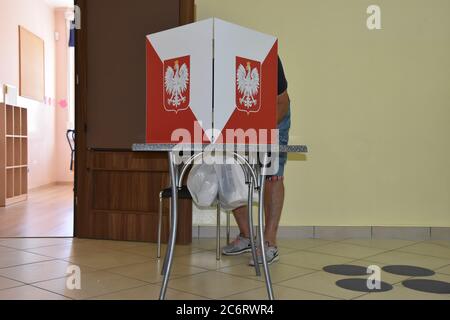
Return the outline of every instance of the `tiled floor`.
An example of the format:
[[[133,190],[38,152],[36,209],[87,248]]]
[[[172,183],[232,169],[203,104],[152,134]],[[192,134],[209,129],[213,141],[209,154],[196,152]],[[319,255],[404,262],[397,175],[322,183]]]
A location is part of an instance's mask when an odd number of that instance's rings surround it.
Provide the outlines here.
[[[0,299],[154,299],[158,297],[162,278],[160,274],[161,262],[156,259],[156,248],[154,244],[73,239],[0,239]],[[433,294],[416,291],[404,287],[401,282],[412,277],[393,275],[382,271],[382,281],[393,285],[393,290],[383,293],[363,293],[340,288],[334,282],[349,277],[323,272],[322,267],[333,264],[352,264],[364,266],[375,265],[382,267],[389,264],[413,265],[431,269],[437,273],[428,279],[450,282],[450,241],[433,241],[419,242],[400,240],[355,240],[331,241],[311,239],[279,241],[281,256],[280,262],[270,266],[276,298],[283,299],[315,300],[328,299],[450,299],[450,294]],[[175,264],[167,295],[168,299],[266,299],[266,292],[263,278],[256,277],[252,268],[247,265],[250,255],[234,257],[224,257],[219,263],[215,259],[215,241],[210,239],[195,240],[191,246],[176,247]],[[81,290],[70,290],[67,286],[68,278],[67,267],[75,265],[81,268]]]
[[[29,191],[28,200],[6,207],[0,207],[0,237],[71,237],[73,233],[74,210],[73,209],[73,185],[51,185],[44,187]]]

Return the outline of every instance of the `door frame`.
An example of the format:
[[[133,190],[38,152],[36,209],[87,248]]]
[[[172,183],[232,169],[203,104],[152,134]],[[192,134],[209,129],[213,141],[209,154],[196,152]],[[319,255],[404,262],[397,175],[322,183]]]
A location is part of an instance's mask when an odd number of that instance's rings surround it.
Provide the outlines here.
[[[75,0],[75,5],[79,7],[81,14],[81,29],[76,30],[75,61],[75,128],[76,134],[75,155],[74,200],[74,237],[82,236],[89,233],[86,226],[81,223],[86,220],[89,213],[88,206],[89,196],[88,198],[89,182],[87,172],[88,157],[89,155],[87,147],[87,76],[87,36],[88,32],[87,21],[82,17],[86,15],[87,9],[87,0]],[[195,0],[179,0],[179,26],[190,23],[195,22]]]

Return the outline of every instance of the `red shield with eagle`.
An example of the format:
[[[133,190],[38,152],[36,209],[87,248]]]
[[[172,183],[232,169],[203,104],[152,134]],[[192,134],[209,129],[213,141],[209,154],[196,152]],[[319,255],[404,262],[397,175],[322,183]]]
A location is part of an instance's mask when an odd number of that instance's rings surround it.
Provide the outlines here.
[[[164,93],[163,95],[164,109],[169,112],[180,112],[189,108],[190,98],[190,56],[185,56],[164,61]]]
[[[261,63],[257,61],[240,57],[236,57],[236,106],[237,110],[244,112],[248,114],[259,111],[261,106]]]

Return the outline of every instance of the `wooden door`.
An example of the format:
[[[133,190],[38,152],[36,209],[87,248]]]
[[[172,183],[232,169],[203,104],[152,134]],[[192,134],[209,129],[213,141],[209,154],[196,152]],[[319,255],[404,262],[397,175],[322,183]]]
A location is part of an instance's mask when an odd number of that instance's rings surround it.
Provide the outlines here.
[[[77,76],[76,99],[76,151],[75,194],[75,236],[85,238],[144,241],[156,241],[156,236],[160,190],[169,185],[167,158],[166,153],[136,154],[131,152],[131,144],[145,141],[145,83],[145,35],[194,21],[194,0],[188,0],[77,0],[81,15],[81,29],[76,31],[76,70]],[[180,206],[179,243],[189,243],[192,235],[192,217],[191,202],[182,200]],[[167,201],[164,205],[163,232],[167,234],[168,218]]]

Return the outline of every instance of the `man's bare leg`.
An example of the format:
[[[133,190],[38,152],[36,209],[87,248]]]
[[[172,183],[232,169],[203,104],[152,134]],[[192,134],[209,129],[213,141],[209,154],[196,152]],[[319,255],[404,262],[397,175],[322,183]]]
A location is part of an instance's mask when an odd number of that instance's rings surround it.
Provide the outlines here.
[[[285,192],[283,179],[274,181],[266,180],[265,199],[265,239],[269,244],[271,246],[276,246],[277,244],[276,238],[284,202],[284,194]],[[247,207],[242,207],[233,211],[241,235],[247,238],[250,237]]]
[[[241,235],[246,238],[250,238],[249,222],[248,218],[248,214],[247,207],[240,207],[242,208],[235,209],[233,212],[234,216],[239,228],[240,232]]]
[[[282,211],[284,202],[285,190],[284,186],[284,182],[281,178],[281,180],[266,180],[265,201],[265,239],[271,247],[277,246],[277,234]]]

